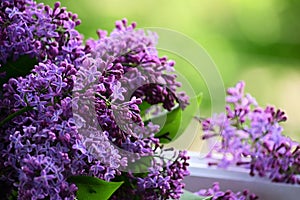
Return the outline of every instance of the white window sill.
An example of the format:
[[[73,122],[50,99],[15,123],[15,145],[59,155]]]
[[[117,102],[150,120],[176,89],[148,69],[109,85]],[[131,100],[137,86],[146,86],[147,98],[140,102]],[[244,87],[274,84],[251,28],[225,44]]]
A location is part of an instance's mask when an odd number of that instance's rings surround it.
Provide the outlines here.
[[[252,192],[259,196],[259,199],[264,200],[290,200],[299,199],[300,195],[300,185],[296,185],[280,183],[274,183],[267,179],[256,176],[252,177],[249,175],[248,170],[242,168],[236,167],[231,167],[227,169],[219,169],[212,167],[207,167],[207,160],[201,157],[199,153],[189,152],[191,158],[189,164],[190,176],[185,178],[186,189],[192,192],[194,192],[211,187],[213,182],[219,182],[220,184],[221,190],[226,191],[224,190],[230,189],[233,191],[243,191],[244,189],[248,189]]]

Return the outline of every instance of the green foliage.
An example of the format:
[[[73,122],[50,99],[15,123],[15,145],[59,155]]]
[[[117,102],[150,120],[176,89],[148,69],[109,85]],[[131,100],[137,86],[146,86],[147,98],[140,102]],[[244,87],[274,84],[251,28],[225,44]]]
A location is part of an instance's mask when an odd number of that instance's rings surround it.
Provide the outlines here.
[[[0,88],[2,91],[2,87],[4,83],[7,83],[10,78],[16,78],[21,76],[25,76],[30,73],[30,72],[34,67],[35,64],[37,64],[37,60],[29,57],[28,55],[25,55],[20,57],[15,61],[11,59],[8,60],[7,63],[3,64],[1,62],[0,73],[5,71],[6,75],[5,77],[0,79]]]
[[[163,126],[158,133],[155,134],[155,137],[159,138],[161,143],[167,143],[173,140],[178,137],[178,134],[182,134],[178,132],[180,125],[182,117],[182,111],[178,105],[176,108],[171,111],[167,113],[166,120]],[[164,121],[165,117],[165,115],[163,115],[151,119],[152,123]]]
[[[139,106],[140,112],[140,114],[143,118],[145,115],[145,113],[147,110],[148,109],[151,107],[151,104],[147,103],[149,102],[143,101]]]
[[[78,188],[76,195],[78,199],[79,200],[105,200],[109,199],[114,192],[124,183],[122,182],[107,182],[98,178],[94,177],[86,176],[73,176],[68,179],[69,182],[74,183],[75,183]]]
[[[155,137],[159,138],[161,143],[168,143],[175,140],[182,135],[185,130],[188,126],[192,119],[194,118],[198,111],[202,100],[202,94],[203,93],[199,94],[195,97],[190,99],[190,103],[185,110],[182,110],[179,106],[175,107],[172,111],[168,112],[166,116],[164,115],[159,116],[151,118],[150,120],[154,123],[160,123],[165,120],[165,122],[159,132],[155,134]]]
[[[4,126],[3,125],[11,120],[16,117],[24,113],[33,109],[32,107],[28,106],[27,107],[23,107],[23,108],[9,115],[1,121],[0,122],[0,127]]]
[[[150,167],[152,166],[153,156],[144,156],[137,160],[133,160],[135,161],[128,160],[128,164],[127,168],[131,170],[131,171],[135,173],[139,173],[148,172]]]
[[[9,196],[9,200],[17,200],[18,198],[17,199],[18,195],[18,194],[17,190],[13,190],[11,193],[10,198]]]
[[[178,131],[179,134],[177,135],[179,136],[183,133],[190,123],[194,118],[197,114],[197,112],[200,112],[200,105],[202,101],[203,95],[202,93],[201,93],[190,99],[190,104],[183,110],[182,115],[182,119],[180,127]],[[178,137],[174,138],[175,139]]]

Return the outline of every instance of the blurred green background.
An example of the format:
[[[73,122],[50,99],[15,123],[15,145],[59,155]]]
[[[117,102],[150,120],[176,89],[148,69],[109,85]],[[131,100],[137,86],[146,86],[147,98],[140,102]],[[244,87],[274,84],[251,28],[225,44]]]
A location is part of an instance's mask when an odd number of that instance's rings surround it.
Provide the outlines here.
[[[286,111],[289,118],[285,126],[285,133],[300,142],[299,120],[300,116],[300,14],[300,1],[296,0],[191,0],[184,1],[150,0],[74,0],[62,0],[62,5],[67,7],[71,11],[77,13],[82,22],[78,29],[86,39],[91,37],[96,38],[96,30],[100,28],[110,31],[114,28],[114,22],[125,17],[131,22],[136,21],[139,28],[148,27],[160,27],[169,28],[180,32],[190,37],[199,43],[208,53],[216,64],[224,81],[225,87],[233,86],[239,80],[246,80],[246,91],[252,94],[261,105],[273,104]],[[207,110],[209,103],[209,95],[204,83],[199,81],[199,90],[204,92],[203,110]],[[176,60],[177,68],[187,64],[182,58],[171,57]],[[54,1],[50,0],[38,1],[53,5]],[[197,78],[190,77],[197,84]]]

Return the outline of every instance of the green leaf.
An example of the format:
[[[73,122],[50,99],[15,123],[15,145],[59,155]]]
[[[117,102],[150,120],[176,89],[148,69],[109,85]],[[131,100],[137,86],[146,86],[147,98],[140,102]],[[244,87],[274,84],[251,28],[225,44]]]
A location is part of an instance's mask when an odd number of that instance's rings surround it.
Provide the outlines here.
[[[179,106],[175,108],[171,111],[167,113],[167,117],[165,115],[152,118],[151,121],[155,124],[159,124],[163,121],[165,120],[165,122],[159,132],[155,134],[155,137],[159,138],[161,143],[168,143],[175,140],[182,135],[185,130],[193,119],[199,110],[202,99],[202,93],[190,99],[190,103],[185,110],[182,111],[180,107]]]
[[[38,62],[37,61],[36,59],[32,58],[27,55],[24,55],[20,57],[15,61],[14,61],[11,59],[8,60],[5,64],[1,63],[0,72],[0,73],[5,71],[6,75],[4,78],[0,79],[0,88],[2,89],[3,84],[8,82],[9,79],[14,77],[15,78],[22,76],[25,76],[30,73],[30,72]]]
[[[181,197],[180,200],[210,200],[213,198],[211,197],[205,197],[199,196],[193,193],[186,190],[184,190],[184,192]]]
[[[188,126],[195,116],[199,110],[202,99],[202,93],[201,93],[196,96],[190,99],[190,103],[185,110],[180,110],[182,109],[178,106],[166,114],[150,118],[150,119],[145,120],[145,111],[151,107],[151,105],[145,101],[141,104],[139,106],[141,114],[141,115],[145,121],[143,122],[146,124],[150,121],[155,124],[157,124],[161,126],[161,128],[159,132],[155,134],[155,137],[159,138],[161,143],[168,143],[175,140],[182,135],[182,134]]]
[[[78,199],[79,200],[105,200],[109,199],[112,194],[124,183],[122,182],[107,182],[98,178],[94,177],[86,176],[73,176],[68,179],[69,182],[74,183],[75,183],[78,188],[76,195]]]
[[[23,107],[23,108],[9,115],[1,121],[0,122],[0,127],[4,126],[3,125],[11,120],[16,117],[24,113],[33,109],[32,107],[26,106],[28,107]]]
[[[196,96],[197,106],[199,108],[203,98],[203,93],[201,93]]]
[[[127,169],[133,172],[134,173],[143,173],[148,172],[150,167],[152,166],[153,156],[145,156],[143,157],[139,158],[141,159],[135,160],[134,161],[128,160],[128,162]]]
[[[144,101],[139,105],[138,106],[140,110],[140,114],[142,118],[143,116],[144,118],[146,110],[150,108],[151,106],[151,104],[147,103],[149,102]]]
[[[150,120],[155,124],[159,124],[159,122],[161,122],[165,120],[165,122],[159,132],[155,134],[155,137],[159,138],[161,143],[168,143],[178,136],[178,131],[180,126],[182,115],[182,111],[180,107],[178,105],[176,108],[167,113],[167,116],[164,115],[153,118]]]
[[[190,98],[190,104],[183,110],[182,115],[182,119],[180,127],[178,131],[178,137],[182,134],[188,126],[192,120],[193,120],[197,113],[198,112],[200,112],[200,105],[202,101],[203,95],[201,92],[200,94],[199,94],[192,98]],[[176,139],[177,137],[176,138],[173,139]]]
[[[12,190],[12,191],[9,197],[9,200],[17,200],[18,198],[18,194],[17,190]]]

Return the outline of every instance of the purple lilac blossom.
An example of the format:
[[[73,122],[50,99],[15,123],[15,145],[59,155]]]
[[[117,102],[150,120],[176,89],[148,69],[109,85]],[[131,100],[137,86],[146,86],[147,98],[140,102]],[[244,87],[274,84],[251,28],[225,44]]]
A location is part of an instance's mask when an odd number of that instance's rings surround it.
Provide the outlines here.
[[[187,106],[188,100],[187,96],[183,93],[177,94],[175,89],[181,85],[175,81],[176,75],[165,72],[173,71],[174,62],[168,61],[165,57],[159,58],[155,47],[157,36],[153,33],[146,34],[143,30],[135,30],[135,23],[128,25],[126,19],[116,22],[116,28],[109,36],[103,31],[98,31],[99,35],[99,40],[88,40],[86,49],[89,54],[85,58],[82,66],[79,70],[78,79],[75,85],[75,93],[76,103],[83,106],[88,105],[90,100],[94,101],[96,105],[96,115],[102,131],[108,133],[107,136],[114,145],[123,150],[126,150],[125,153],[119,152],[122,156],[127,156],[128,161],[131,162],[146,156],[154,156],[158,150],[164,151],[158,139],[153,136],[158,130],[158,126],[151,123],[146,125],[143,123],[138,105],[145,101],[151,104],[163,104],[164,108],[170,110],[174,107],[176,102],[183,108]],[[138,174],[132,173],[125,175],[130,183],[138,186],[133,188],[129,185],[124,184],[113,197],[117,199],[132,198],[132,195],[139,199],[166,199],[171,198],[178,199],[184,186],[181,182],[184,176],[188,175],[187,166],[187,162],[188,158],[184,152],[178,152],[177,158],[168,162],[164,162],[162,166],[153,161],[148,173],[140,178]],[[84,121],[83,126],[84,130],[94,124],[87,114],[87,110],[94,112],[90,108],[79,114],[79,117]],[[158,183],[148,184],[150,180]],[[129,157],[126,151],[132,153]],[[133,194],[128,196],[129,190]],[[86,99],[87,94],[91,98]]]
[[[95,89],[97,94],[96,103],[98,120],[101,125],[102,130],[106,131],[110,130],[111,134],[110,137],[116,138],[115,144],[122,147],[123,139],[130,137],[133,143],[138,137],[134,132],[136,125],[141,126],[143,123],[139,113],[138,105],[145,101],[151,104],[157,104],[162,103],[166,109],[171,110],[175,105],[176,101],[186,108],[188,96],[180,96],[181,100],[177,99],[176,89],[181,84],[175,81],[176,75],[165,73],[167,69],[172,68],[174,63],[163,58],[159,58],[155,46],[157,37],[153,32],[146,35],[143,30],[135,30],[135,23],[128,25],[126,19],[116,22],[116,29],[108,36],[104,35],[102,31],[97,31],[101,33],[99,40],[90,40],[86,43],[89,54],[84,62],[82,67],[79,71],[80,75],[79,80],[75,83],[81,83],[76,86],[82,91],[84,89],[84,95],[90,92],[83,86],[89,85],[97,80],[102,83],[91,89]],[[139,138],[152,137],[147,132]],[[140,82],[135,80],[140,78]]]
[[[1,2],[0,17],[1,30],[0,45],[0,63],[5,64],[9,59],[16,60],[21,56],[28,55],[35,59],[39,62],[27,76],[11,78],[8,82],[3,85],[3,94],[0,100],[1,123],[0,132],[0,184],[8,198],[11,193],[17,190],[19,199],[74,199],[77,189],[76,185],[67,182],[67,178],[76,175],[85,175],[94,176],[107,181],[111,181],[121,177],[128,177],[130,182],[135,183],[136,187],[130,187],[125,184],[113,198],[121,199],[116,195],[132,193],[141,199],[162,199],[173,198],[178,199],[184,186],[181,182],[182,178],[188,174],[187,167],[188,158],[183,151],[162,166],[154,162],[150,171],[142,176],[135,174],[121,172],[120,169],[127,166],[127,157],[121,154],[117,148],[123,149],[136,155],[133,160],[144,156],[155,155],[156,151],[164,151],[158,140],[154,136],[159,127],[150,123],[145,126],[141,118],[138,105],[145,101],[151,104],[163,104],[163,107],[169,110],[173,108],[176,102],[183,108],[188,104],[188,97],[183,93],[177,93],[175,89],[181,85],[175,81],[176,76],[166,72],[173,71],[174,61],[168,61],[165,57],[159,58],[155,49],[156,38],[155,34],[146,35],[142,30],[134,30],[135,24],[127,26],[126,20],[118,21],[115,30],[107,37],[104,31],[98,31],[100,40],[88,40],[86,47],[82,47],[82,36],[73,28],[80,24],[76,14],[71,13],[60,7],[60,3],[55,3],[54,8],[28,0],[5,0]],[[82,119],[81,128],[76,121],[76,117],[71,110],[76,106],[76,95],[71,95],[75,86],[87,83],[76,79],[80,74],[87,75],[87,81],[97,83],[92,93],[94,98],[90,99],[95,105],[97,116],[96,121],[101,125],[101,131],[96,131],[90,126],[86,127],[87,121]],[[78,100],[77,105],[82,112],[88,112],[89,106],[82,106]],[[144,183],[151,179],[158,182],[150,187]],[[89,65],[88,60],[96,61],[96,68]],[[85,135],[93,136],[92,141],[86,140]],[[6,76],[4,71],[0,76]]]
[[[147,32],[147,35],[143,29],[135,30],[136,24],[134,23],[128,26],[126,18],[116,22],[116,29],[108,36],[103,30],[98,30],[99,40],[88,40],[86,46],[87,52],[90,52],[92,57],[94,58],[100,59],[99,66],[99,70],[104,74],[110,74],[107,78],[110,81],[115,81],[119,80],[122,84],[123,89],[127,90],[127,100],[132,96],[146,101],[152,105],[162,103],[164,108],[170,110],[174,107],[175,103],[178,102],[181,107],[184,108],[188,105],[188,96],[183,92],[177,92],[176,88],[180,87],[180,83],[176,81],[176,75],[171,73],[174,69],[174,61],[169,60],[165,57],[158,57],[158,53],[155,47],[158,38],[156,34],[152,32]],[[116,82],[113,82],[115,87]],[[122,77],[119,76],[123,73]],[[112,79],[113,75],[115,79]]]
[[[53,64],[45,64],[41,63],[35,67],[29,75],[23,78],[11,79],[8,84],[4,84],[4,98],[1,102],[7,102],[6,106],[1,108],[1,113],[10,113],[26,107],[32,108],[21,115],[14,118],[6,124],[1,127],[1,144],[4,146],[1,149],[1,170],[10,172],[2,177],[7,184],[18,188],[18,198],[23,199],[32,198],[41,199],[48,197],[51,199],[61,199],[68,198],[73,199],[76,190],[76,186],[67,182],[66,179],[73,175],[92,175],[108,181],[112,179],[118,171],[117,168],[123,164],[121,157],[113,148],[106,137],[101,137],[102,141],[98,141],[102,146],[102,150],[99,154],[104,155],[114,164],[108,165],[99,162],[94,155],[90,153],[82,143],[81,134],[79,134],[72,116],[71,97],[71,91],[76,70],[72,65],[63,62],[60,66]],[[21,98],[24,102],[16,104]],[[42,176],[42,178],[38,178],[37,174]],[[62,84],[57,84],[62,80]]]
[[[202,122],[202,126],[204,134],[202,138],[207,139],[220,136],[220,142],[215,145],[208,156],[214,158],[215,153],[221,155],[221,159],[216,159],[216,162],[210,162],[209,165],[216,165],[220,167],[227,167],[232,164],[245,167],[250,169],[250,176],[256,175],[269,177],[272,181],[277,182],[296,183],[300,184],[300,162],[299,158],[300,152],[300,145],[282,134],[283,128],[280,123],[288,120],[284,112],[271,106],[265,108],[259,107],[254,98],[248,94],[244,94],[245,82],[239,82],[236,86],[227,90],[227,98],[226,113],[217,114],[210,118],[206,119]]]
[[[163,200],[168,199],[180,199],[181,194],[183,193],[184,183],[182,183],[183,178],[189,175],[188,166],[188,162],[189,158],[186,151],[179,151],[174,153],[174,155],[168,159],[164,156],[160,156],[156,159],[152,160],[152,167],[150,167],[148,173],[138,174],[134,174],[130,173],[125,176],[125,180],[131,184],[126,184],[121,187],[112,198],[114,200],[120,199],[129,200],[155,200],[159,199]],[[156,146],[157,150],[161,151],[161,154],[166,150],[160,147],[162,146]]]
[[[221,190],[218,182],[214,182],[216,183],[213,183],[212,187],[208,189],[202,189],[195,193],[196,194],[200,196],[209,197],[211,197],[212,200],[254,200],[259,198],[255,195],[256,194],[251,193],[247,190],[242,191],[244,192],[240,192],[234,193],[233,191],[229,190],[223,191]]]
[[[67,11],[65,7],[61,7],[59,2],[55,3],[53,9],[46,5],[37,3],[31,0],[3,0],[0,4],[0,30],[1,34],[0,39],[0,64],[5,64],[8,59],[16,60],[23,55],[28,55],[40,61],[50,60],[55,63],[67,60],[66,61],[76,65],[80,57],[84,55],[82,43],[82,36],[74,28],[80,24],[80,20],[77,19],[77,15]]]

